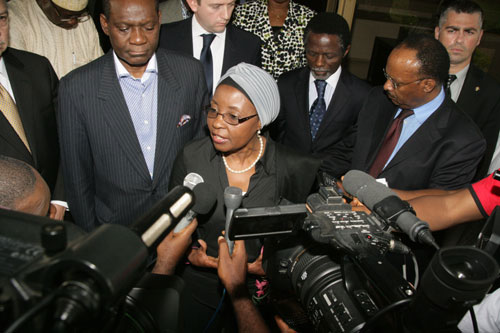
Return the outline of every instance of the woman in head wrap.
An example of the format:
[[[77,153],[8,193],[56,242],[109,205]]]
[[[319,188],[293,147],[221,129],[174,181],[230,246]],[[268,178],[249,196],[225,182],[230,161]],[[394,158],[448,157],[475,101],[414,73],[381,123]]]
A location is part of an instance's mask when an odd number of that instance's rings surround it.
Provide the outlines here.
[[[242,63],[229,69],[219,82],[210,105],[206,108],[208,128],[211,136],[196,140],[185,146],[176,159],[170,181],[170,187],[182,184],[185,176],[193,172],[201,175],[205,183],[210,184],[217,198],[216,206],[208,214],[199,216],[197,233],[199,245],[199,249],[193,249],[189,255],[190,264],[180,268],[180,274],[186,283],[185,291],[181,303],[181,311],[184,315],[181,326],[183,332],[201,332],[208,324],[222,297],[222,288],[217,275],[218,239],[225,226],[224,190],[229,186],[240,187],[244,194],[241,207],[261,207],[278,205],[283,198],[295,203],[304,203],[307,197],[314,189],[316,173],[320,164],[319,160],[297,154],[275,143],[261,133],[263,128],[274,120],[279,113],[280,103],[278,88],[272,76],[256,66]],[[263,294],[255,289],[257,274],[263,274],[259,261],[253,263],[260,255],[262,244],[260,240],[246,241],[249,264],[249,287],[254,296]],[[220,332],[222,323],[234,322],[234,318],[225,316],[228,312],[224,310],[217,314],[208,331]],[[226,300],[225,304],[230,305],[230,301]]]

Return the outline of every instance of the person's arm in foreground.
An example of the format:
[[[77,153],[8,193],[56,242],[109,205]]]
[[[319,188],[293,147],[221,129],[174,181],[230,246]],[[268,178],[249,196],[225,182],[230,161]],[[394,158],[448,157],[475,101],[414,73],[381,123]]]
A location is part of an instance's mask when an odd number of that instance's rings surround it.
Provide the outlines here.
[[[152,273],[158,274],[169,275],[174,274],[176,265],[179,262],[186,252],[192,241],[191,238],[192,233],[196,230],[198,224],[195,218],[189,225],[179,232],[175,234],[173,230],[161,241],[157,248],[157,260],[155,265],[152,270]]]
[[[219,251],[218,275],[230,296],[237,319],[239,333],[260,332],[270,332],[266,324],[251,299],[246,286],[247,264],[247,256],[244,241],[236,241],[232,255],[229,252],[227,244],[224,237],[218,237]]]

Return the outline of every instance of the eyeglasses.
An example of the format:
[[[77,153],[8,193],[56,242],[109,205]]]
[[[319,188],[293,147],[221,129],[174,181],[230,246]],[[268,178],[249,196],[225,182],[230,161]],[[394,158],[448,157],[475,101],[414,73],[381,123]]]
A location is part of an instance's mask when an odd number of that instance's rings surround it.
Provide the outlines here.
[[[392,77],[388,75],[384,67],[383,69],[383,73],[386,79],[390,81],[394,88],[396,90],[402,86],[408,85],[414,83],[424,80],[422,77],[422,79],[418,79],[414,81],[406,83],[403,83],[395,81]]]
[[[61,14],[59,10],[57,5],[56,5],[51,1],[52,6],[55,10],[55,11],[58,16],[60,21],[63,22],[69,22],[75,20],[76,20],[80,23],[82,23],[90,19],[90,14],[86,11],[84,11],[76,15],[69,16]]]
[[[238,118],[238,116],[230,113],[220,113],[215,109],[208,105],[205,109],[208,118],[213,119],[217,118],[218,115],[221,115],[223,120],[227,123],[231,125],[237,125],[257,116],[259,114],[255,114],[247,117],[242,118]]]

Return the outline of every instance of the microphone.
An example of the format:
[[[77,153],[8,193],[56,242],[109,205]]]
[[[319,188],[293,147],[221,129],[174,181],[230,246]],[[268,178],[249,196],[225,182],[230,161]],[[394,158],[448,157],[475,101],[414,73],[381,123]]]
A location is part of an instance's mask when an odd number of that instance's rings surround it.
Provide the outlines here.
[[[196,173],[190,173],[184,178],[183,182],[183,186],[187,187],[192,190],[193,190],[195,186],[199,184],[204,182],[204,180],[201,175],[200,175]]]
[[[155,250],[154,243],[163,238],[188,211],[193,206],[195,199],[193,193],[188,187],[182,186],[176,186],[162,199],[153,206],[148,213],[147,213],[134,223],[130,228],[139,235],[144,243],[150,251]]]
[[[225,189],[224,194],[224,202],[227,210],[226,211],[225,235],[225,239],[228,245],[229,252],[231,255],[234,247],[234,242],[229,239],[229,230],[234,211],[240,207],[242,200],[243,196],[242,191],[239,187],[230,186]]]
[[[192,208],[182,219],[174,228],[174,233],[177,233],[181,231],[190,224],[195,217],[199,214],[207,214],[212,208],[215,204],[217,200],[212,187],[210,184],[202,182],[195,186],[193,190],[195,198],[195,203]]]
[[[400,199],[394,192],[384,185],[379,183],[371,176],[359,170],[350,170],[344,177],[343,182],[343,186],[345,190],[356,197],[371,210],[387,222],[392,226],[396,226],[402,231],[409,236],[412,241],[432,246],[437,249],[439,248],[434,239],[427,223],[417,218],[414,213],[411,207],[407,202]]]

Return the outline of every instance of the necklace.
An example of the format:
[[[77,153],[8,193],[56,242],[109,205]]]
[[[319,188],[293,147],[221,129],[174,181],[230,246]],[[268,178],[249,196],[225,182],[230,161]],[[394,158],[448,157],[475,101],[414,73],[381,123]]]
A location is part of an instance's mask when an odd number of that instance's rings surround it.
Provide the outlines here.
[[[259,134],[258,139],[259,137],[260,146],[260,150],[258,155],[255,161],[248,167],[242,170],[234,170],[230,168],[226,160],[225,156],[222,156],[223,162],[227,170],[233,173],[239,174],[244,173],[248,171],[255,166],[255,165],[261,157],[263,152],[264,145],[263,144],[263,140],[261,136]]]

